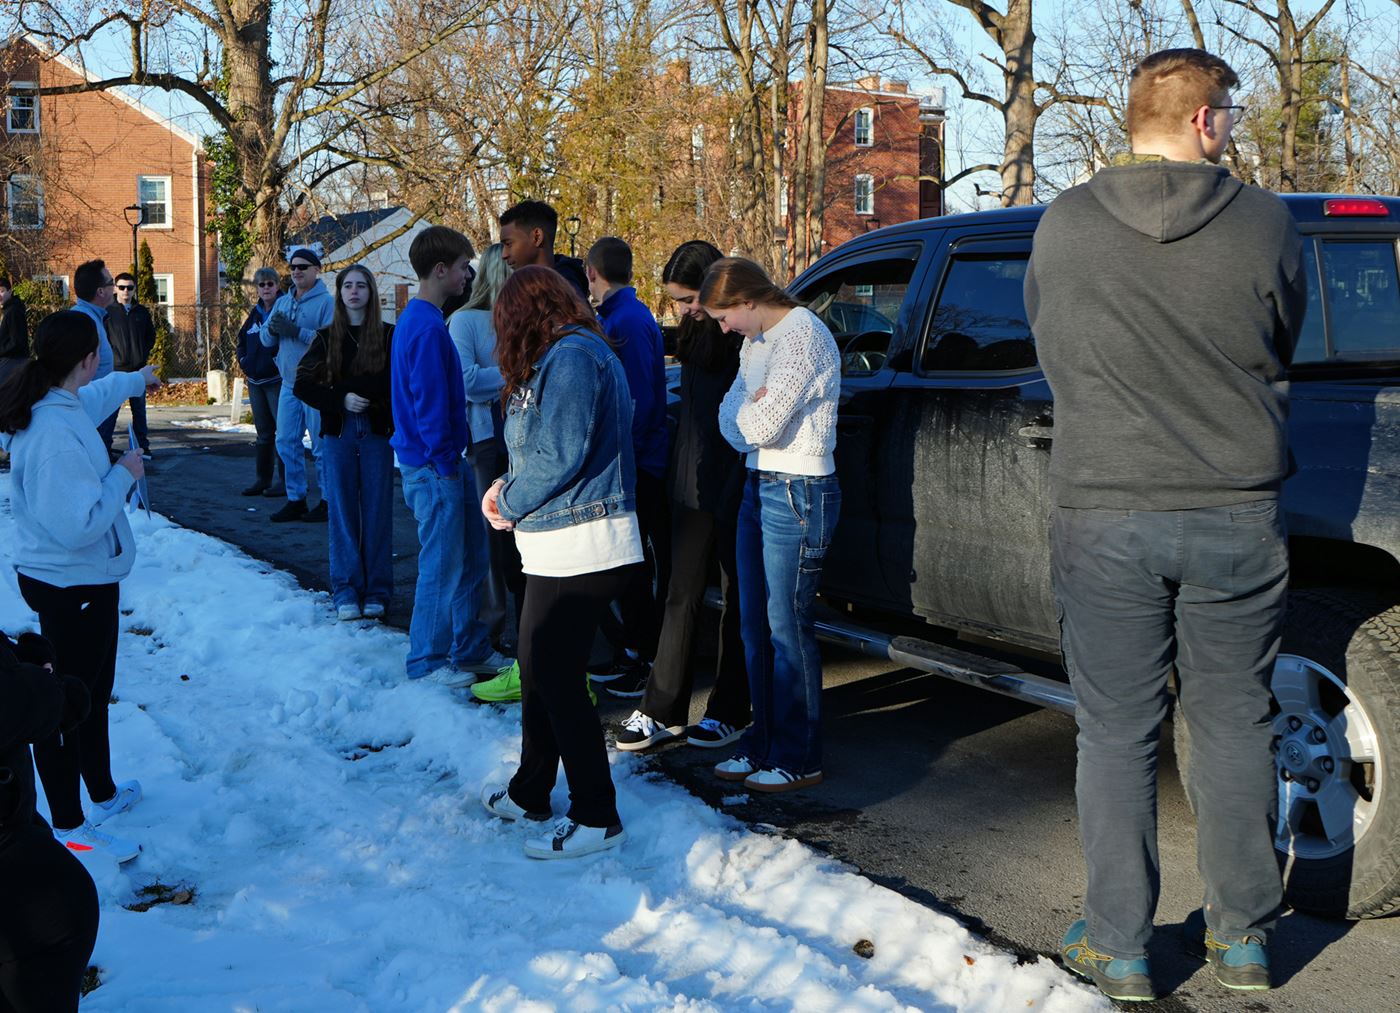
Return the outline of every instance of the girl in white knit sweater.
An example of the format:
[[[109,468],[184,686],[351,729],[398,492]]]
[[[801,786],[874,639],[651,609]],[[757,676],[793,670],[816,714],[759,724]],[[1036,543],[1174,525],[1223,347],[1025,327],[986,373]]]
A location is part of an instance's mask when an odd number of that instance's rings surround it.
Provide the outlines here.
[[[715,767],[718,776],[757,791],[780,792],[811,786],[822,781],[820,716],[821,664],[810,614],[828,547],[838,519],[841,497],[833,459],[840,380],[839,356],[832,335],[822,321],[774,285],[757,263],[728,257],[710,267],[700,291],[700,304],[725,330],[743,334],[738,375],[720,407],[720,428],[726,439],[745,456],[748,470],[738,519],[737,564],[742,631],[753,703],[753,722],[741,741],[739,754]]]

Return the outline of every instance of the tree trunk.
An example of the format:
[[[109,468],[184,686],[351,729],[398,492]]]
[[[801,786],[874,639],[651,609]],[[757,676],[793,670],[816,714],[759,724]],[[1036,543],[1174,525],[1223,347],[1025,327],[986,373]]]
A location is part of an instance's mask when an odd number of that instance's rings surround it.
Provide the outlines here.
[[[233,119],[229,132],[233,140],[244,193],[255,209],[249,227],[253,235],[253,260],[248,267],[280,264],[284,260],[281,247],[285,216],[281,204],[281,179],[280,152],[272,152],[274,90],[271,83],[269,19],[272,0],[230,0],[230,9],[237,31],[221,38],[227,83],[227,107]]]
[[[1281,141],[1279,190],[1283,192],[1298,192],[1298,160],[1297,149],[1298,131],[1303,102],[1303,63],[1302,42],[1288,5],[1281,2],[1278,6],[1278,27],[1279,35],[1278,72],[1280,84],[1280,137]]]
[[[812,9],[812,99],[808,141],[809,147],[810,196],[808,204],[809,237],[807,261],[798,263],[798,270],[804,268],[821,256],[824,230],[825,188],[828,142],[825,133],[825,102],[829,61],[829,14],[831,0],[815,0]]]
[[[1035,38],[1032,20],[1033,0],[1009,0],[1002,21],[999,40],[1004,59],[1005,107],[1004,155],[1001,167],[1003,207],[1035,204],[1034,136],[1039,112],[1035,100],[1034,52]]]

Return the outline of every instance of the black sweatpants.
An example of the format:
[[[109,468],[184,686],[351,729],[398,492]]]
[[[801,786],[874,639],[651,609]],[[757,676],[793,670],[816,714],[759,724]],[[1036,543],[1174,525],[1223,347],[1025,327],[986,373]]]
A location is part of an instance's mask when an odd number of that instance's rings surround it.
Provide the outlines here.
[[[636,651],[642,661],[652,662],[656,655],[662,615],[661,604],[667,592],[670,577],[671,559],[669,505],[664,480],[639,470],[636,474],[636,512],[645,558],[644,564],[634,570],[634,579],[619,600],[623,629],[624,645]]]
[[[0,1013],[75,1013],[78,1009],[82,981],[95,944],[99,919],[99,902],[93,881],[80,862],[55,840],[47,825],[38,822],[18,832],[0,851],[0,981]]]
[[[529,812],[547,812],[561,759],[570,791],[569,817],[587,827],[611,827],[619,822],[602,725],[588,694],[586,666],[602,612],[635,578],[635,565],[569,577],[527,576],[519,644],[519,659],[522,689],[522,742],[520,767],[508,786],[511,799]]]
[[[119,617],[119,587],[117,583],[60,588],[21,574],[18,582],[24,600],[39,616],[41,633],[56,647],[58,672],[82,679],[92,699],[89,715],[77,728],[67,734],[57,733],[33,746],[36,769],[43,784],[55,829],[67,830],[81,825],[84,818],[79,792],[80,777],[93,801],[108,801],[117,793],[111,773],[108,710],[114,683]]]
[[[705,717],[739,728],[750,723],[750,700],[735,577],[735,525],[719,523],[712,513],[672,503],[671,547],[672,567],[656,658],[640,708],[643,713],[666,726],[687,725],[694,678],[690,659],[706,586],[710,559],[717,554],[724,605],[720,619],[720,639],[716,681],[706,705]]]

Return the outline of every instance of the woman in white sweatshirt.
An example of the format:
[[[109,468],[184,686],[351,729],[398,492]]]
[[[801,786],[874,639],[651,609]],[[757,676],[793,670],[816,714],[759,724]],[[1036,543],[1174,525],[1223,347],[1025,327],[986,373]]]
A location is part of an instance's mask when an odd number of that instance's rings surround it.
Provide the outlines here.
[[[141,795],[138,781],[116,784],[111,775],[107,707],[114,681],[119,616],[118,582],[131,570],[135,542],[123,508],[129,492],[144,472],[139,449],[126,455],[114,466],[95,426],[115,413],[123,402],[159,384],[151,365],[137,373],[115,372],[97,381],[98,335],[91,318],[69,310],[47,316],[36,330],[33,357],[0,388],[0,440],[12,456],[13,559],[22,596],[39,617],[41,632],[56,647],[59,672],[81,678],[91,695],[91,712],[74,730],[33,744],[34,760],[49,803],[56,838],[74,853],[104,852],[123,862],[139,854],[139,845],[96,829],[95,825],[132,807]],[[81,778],[93,804],[85,819],[79,792]]]
[[[753,706],[753,722],[740,741],[739,754],[715,767],[717,775],[757,791],[778,792],[806,787],[822,781],[820,713],[821,664],[810,613],[842,499],[833,464],[840,374],[837,346],[825,323],[773,284],[759,265],[741,258],[725,258],[710,266],[698,295],[701,306],[727,331],[743,334],[738,375],[720,406],[720,432],[746,458],[747,474],[738,520],[737,567],[742,631]]]

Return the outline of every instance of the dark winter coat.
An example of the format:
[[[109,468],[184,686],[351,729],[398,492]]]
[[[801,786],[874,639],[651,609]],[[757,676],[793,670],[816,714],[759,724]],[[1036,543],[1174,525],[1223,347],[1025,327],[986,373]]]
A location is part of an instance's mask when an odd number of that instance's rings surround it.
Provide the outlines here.
[[[674,433],[667,488],[673,501],[691,508],[705,511],[728,523],[734,523],[744,475],[743,456],[724,439],[719,426],[719,405],[732,385],[738,368],[737,348],[732,358],[721,370],[707,369],[694,362],[684,363],[681,369],[676,429]]]
[[[259,385],[279,381],[281,377],[276,360],[276,349],[265,346],[260,340],[260,331],[271,311],[265,312],[260,303],[255,303],[237,334],[236,355],[239,365],[250,384]]]
[[[65,708],[65,693],[62,679],[41,666],[55,661],[53,647],[43,638],[33,633],[21,635],[17,644],[0,633],[0,855],[17,834],[34,825],[48,827],[35,810],[36,794],[33,765],[29,745],[49,737],[59,726]]]
[[[30,351],[26,308],[23,300],[13,293],[0,312],[0,358],[28,359]]]
[[[589,289],[587,277],[582,259],[556,254],[554,258],[554,269],[571,284],[581,297],[585,305],[590,305]]]
[[[129,310],[114,302],[107,310],[107,334],[113,351],[115,371],[134,372],[146,365],[156,340],[155,327],[149,310],[144,305],[135,304]]]
[[[368,399],[370,403],[367,414],[372,432],[387,437],[393,433],[390,381],[390,355],[386,354],[384,367],[377,372],[369,373],[358,370],[356,362],[359,328],[352,327],[347,337],[342,359],[342,379],[334,385],[326,385],[321,378],[321,370],[326,360],[329,329],[319,331],[298,366],[293,392],[296,397],[320,413],[320,436],[339,436],[343,428],[345,412],[344,401],[346,394],[353,393]],[[385,324],[386,352],[392,348],[393,325]]]

